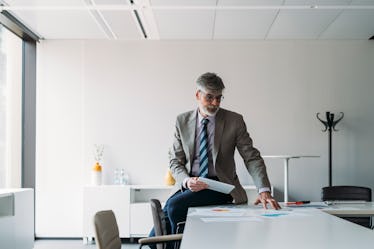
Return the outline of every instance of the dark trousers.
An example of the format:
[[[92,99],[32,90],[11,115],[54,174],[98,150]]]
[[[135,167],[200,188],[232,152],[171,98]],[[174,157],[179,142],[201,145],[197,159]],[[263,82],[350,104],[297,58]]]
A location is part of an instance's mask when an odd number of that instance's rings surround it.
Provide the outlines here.
[[[193,207],[213,205],[221,205],[231,203],[233,199],[230,194],[225,194],[211,190],[206,189],[198,192],[193,192],[189,190],[181,191],[176,192],[175,194],[168,199],[163,209],[166,218],[166,226],[168,234],[176,234],[177,223],[181,222],[186,220],[188,209],[189,207]],[[155,236],[154,229],[152,229],[149,235],[150,237]]]

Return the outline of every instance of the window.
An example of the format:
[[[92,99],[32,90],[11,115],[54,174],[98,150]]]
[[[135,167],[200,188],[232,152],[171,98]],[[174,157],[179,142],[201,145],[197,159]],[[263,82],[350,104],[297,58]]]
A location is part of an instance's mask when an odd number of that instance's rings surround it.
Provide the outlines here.
[[[22,176],[21,173],[22,165],[22,116],[22,39],[12,33],[0,24],[0,188],[9,187],[21,187]]]

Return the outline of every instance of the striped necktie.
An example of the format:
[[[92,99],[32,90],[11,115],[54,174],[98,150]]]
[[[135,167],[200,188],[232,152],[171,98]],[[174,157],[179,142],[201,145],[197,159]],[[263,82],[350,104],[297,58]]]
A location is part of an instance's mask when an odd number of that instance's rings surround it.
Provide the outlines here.
[[[205,118],[201,121],[202,123],[202,129],[199,137],[200,141],[199,155],[200,159],[200,171],[199,176],[202,177],[207,177],[208,175],[208,140],[207,125],[209,121],[209,120]]]

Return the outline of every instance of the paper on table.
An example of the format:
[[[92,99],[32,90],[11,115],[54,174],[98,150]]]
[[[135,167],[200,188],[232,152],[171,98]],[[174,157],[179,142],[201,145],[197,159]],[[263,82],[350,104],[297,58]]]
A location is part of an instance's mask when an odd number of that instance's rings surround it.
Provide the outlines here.
[[[331,210],[360,210],[360,208],[356,207],[344,207],[340,206],[342,207],[336,206],[331,207]],[[329,209],[330,209],[330,208],[326,208]]]
[[[199,181],[206,182],[204,183],[208,184],[208,189],[209,189],[223,193],[228,194],[234,189],[234,185],[229,185],[231,184],[224,183],[210,179],[206,178],[199,178]]]
[[[241,209],[231,208],[224,208],[217,207],[213,208],[200,208],[193,211],[195,212],[189,213],[189,216],[219,216],[223,217],[232,216],[242,216],[245,214],[245,210]]]
[[[260,218],[256,217],[210,217],[208,218],[202,218],[200,219],[204,222],[240,222],[257,221],[262,221]]]
[[[261,216],[266,217],[278,217],[288,215],[290,214],[287,212],[267,212],[263,214],[261,214]]]
[[[268,210],[261,214],[260,216],[266,218],[278,218],[287,217],[292,218],[290,217],[298,218],[308,216],[310,216],[310,214],[305,212],[290,211]]]
[[[333,200],[329,201],[330,200],[324,202],[328,205],[341,204],[363,204],[367,203],[366,201],[362,200]]]

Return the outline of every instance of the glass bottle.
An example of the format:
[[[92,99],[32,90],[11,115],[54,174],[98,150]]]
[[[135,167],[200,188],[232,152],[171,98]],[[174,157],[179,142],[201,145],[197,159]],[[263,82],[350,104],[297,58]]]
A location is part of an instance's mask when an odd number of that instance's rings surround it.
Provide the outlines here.
[[[123,168],[120,170],[120,176],[119,180],[120,178],[120,183],[121,185],[125,185],[126,184],[125,181],[125,175],[124,177],[125,173],[125,172]]]
[[[114,183],[115,185],[119,185],[120,183],[120,179],[119,170],[117,167],[114,171]]]

